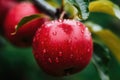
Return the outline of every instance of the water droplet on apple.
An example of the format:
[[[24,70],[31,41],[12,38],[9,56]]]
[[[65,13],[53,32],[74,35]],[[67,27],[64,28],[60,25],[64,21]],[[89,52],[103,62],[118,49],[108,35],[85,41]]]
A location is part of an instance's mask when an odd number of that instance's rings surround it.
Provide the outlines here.
[[[77,37],[74,37],[75,40],[77,40]]]
[[[72,43],[72,40],[70,39],[69,38],[68,43]]]
[[[40,33],[41,29],[41,28],[39,28],[38,30]]]
[[[46,49],[43,49],[43,53],[46,53]]]
[[[88,47],[87,51],[90,52],[90,49]]]
[[[55,58],[56,63],[60,62],[59,61],[58,57]]]
[[[61,55],[63,54],[60,50],[59,55],[59,56],[63,56]]]
[[[58,34],[57,33],[56,31],[54,32],[51,33],[54,35],[54,36]]]
[[[48,58],[48,62],[51,63],[52,63],[52,62],[51,58]]]
[[[58,22],[62,22],[62,20],[58,20]]]
[[[56,22],[52,21],[50,22],[53,24]]]
[[[71,52],[73,49],[73,47],[70,47]]]
[[[81,33],[84,33],[84,30],[81,30]]]
[[[36,38],[34,38],[33,41],[34,43],[36,40]]]
[[[70,54],[70,58],[73,58],[73,54]]]
[[[41,40],[41,44],[44,44],[43,40],[42,42]]]
[[[80,22],[76,22],[76,23],[79,27],[81,25]]]

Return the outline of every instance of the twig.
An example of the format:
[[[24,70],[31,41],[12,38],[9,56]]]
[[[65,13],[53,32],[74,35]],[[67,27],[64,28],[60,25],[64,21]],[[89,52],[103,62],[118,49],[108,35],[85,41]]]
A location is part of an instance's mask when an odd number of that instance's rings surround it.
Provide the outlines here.
[[[48,15],[54,18],[56,17],[56,14],[57,10],[49,4],[43,0],[32,0],[33,2],[36,6],[36,8],[37,6],[39,10],[42,11]]]
[[[59,19],[63,19],[63,17],[64,17],[66,12],[64,10],[61,14]]]

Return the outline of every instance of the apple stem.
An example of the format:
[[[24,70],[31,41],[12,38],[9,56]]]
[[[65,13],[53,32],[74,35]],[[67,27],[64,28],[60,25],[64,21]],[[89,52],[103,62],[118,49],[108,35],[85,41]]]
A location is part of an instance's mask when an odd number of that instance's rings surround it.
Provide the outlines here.
[[[60,8],[61,12],[60,10],[61,13],[59,19],[63,19],[66,13],[64,10],[64,0],[62,0],[61,9]]]
[[[49,4],[44,0],[32,0],[33,2],[40,11],[42,11],[48,15],[54,18],[56,18],[57,9],[52,6]]]
[[[63,19],[64,16],[66,12],[64,11],[63,10],[59,18],[59,19]]]

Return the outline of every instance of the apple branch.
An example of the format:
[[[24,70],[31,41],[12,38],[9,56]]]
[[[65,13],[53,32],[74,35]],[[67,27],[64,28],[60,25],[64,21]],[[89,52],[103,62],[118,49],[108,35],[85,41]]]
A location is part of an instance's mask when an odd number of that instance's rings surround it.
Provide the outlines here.
[[[32,0],[34,4],[38,7],[38,9],[42,11],[48,15],[54,18],[56,17],[57,9],[56,9],[49,4],[43,0]]]

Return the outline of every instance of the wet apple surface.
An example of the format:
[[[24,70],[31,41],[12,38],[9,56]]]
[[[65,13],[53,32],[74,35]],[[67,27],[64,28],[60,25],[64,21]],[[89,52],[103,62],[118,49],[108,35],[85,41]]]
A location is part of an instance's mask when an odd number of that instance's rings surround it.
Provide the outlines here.
[[[70,74],[76,73],[80,71],[87,66],[91,59],[93,50],[93,44],[91,34],[88,29],[88,28],[84,26],[85,25],[80,22],[75,20],[69,20],[63,19],[65,20],[56,20],[48,22],[42,25],[42,27],[38,29],[33,40],[33,52],[36,60],[42,69],[47,73],[54,76],[64,76]]]

